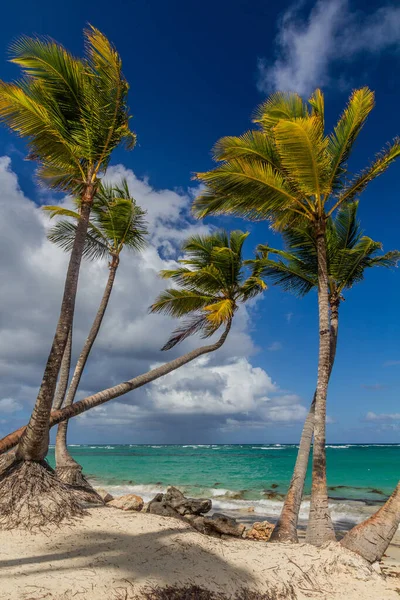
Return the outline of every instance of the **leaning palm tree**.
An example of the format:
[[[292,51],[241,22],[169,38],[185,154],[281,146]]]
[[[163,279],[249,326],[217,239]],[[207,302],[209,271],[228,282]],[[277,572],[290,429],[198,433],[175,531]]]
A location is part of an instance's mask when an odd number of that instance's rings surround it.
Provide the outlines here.
[[[375,513],[363,522],[351,529],[341,540],[341,544],[345,547],[360,555],[368,561],[372,563],[381,559],[398,529],[400,522],[400,480],[394,491],[385,504]]]
[[[110,298],[123,248],[136,252],[144,249],[147,232],[144,219],[145,212],[136,204],[130,194],[127,180],[123,179],[119,185],[99,184],[92,208],[83,255],[87,259],[98,259],[109,258],[109,275],[100,304],[91,328],[75,367],[71,382],[67,391],[65,383],[69,375],[62,373],[65,361],[65,371],[69,373],[70,353],[70,344],[67,345],[61,369],[59,382],[53,408],[58,410],[62,405],[68,406],[73,403],[90,352],[99,332]],[[56,475],[63,481],[71,485],[91,488],[82,475],[82,468],[69,453],[67,446],[67,435],[68,421],[60,424],[57,431],[55,451],[56,459]],[[48,239],[69,253],[72,249],[79,221],[79,199],[76,203],[78,211],[69,210],[59,206],[48,206],[42,207],[53,217],[63,217],[48,232]]]
[[[197,174],[197,179],[205,185],[205,190],[194,200],[194,210],[198,217],[220,214],[229,214],[256,220],[268,220],[276,230],[282,231],[309,222],[316,240],[318,267],[319,348],[316,392],[313,459],[313,474],[310,511],[306,540],[318,546],[335,537],[328,507],[325,442],[327,392],[330,373],[330,334],[329,289],[326,249],[326,234],[327,220],[342,205],[358,197],[370,182],[385,171],[400,154],[400,143],[397,139],[382,152],[361,174],[353,176],[348,172],[347,162],[359,133],[374,105],[374,95],[367,87],[353,93],[333,132],[326,134],[324,120],[324,99],[320,90],[316,90],[307,103],[294,93],[274,93],[257,110],[254,120],[260,129],[250,131],[239,137],[225,137],[218,141],[214,150],[214,158],[219,164],[211,171]]]
[[[329,284],[330,326],[330,371],[332,371],[336,353],[338,334],[340,304],[344,297],[344,292],[363,280],[366,269],[379,266],[388,268],[396,266],[400,256],[400,252],[396,251],[380,254],[383,245],[364,236],[357,218],[358,202],[353,202],[340,207],[334,220],[331,216],[327,222],[326,238],[327,250],[327,265]],[[273,251],[267,246],[259,246],[259,252],[266,255],[263,264],[262,275],[275,284],[294,294],[298,297],[302,297],[318,286],[318,266],[316,242],[311,225],[307,224],[304,228],[287,230],[284,234],[286,251]],[[279,519],[271,537],[271,541],[284,541],[297,542],[297,526],[314,428],[315,394],[302,433],[296,462],[292,477]],[[269,258],[272,252],[276,255],[275,261]]]
[[[91,208],[98,183],[109,162],[112,151],[124,140],[130,148],[134,145],[135,135],[130,131],[127,103],[128,84],[122,74],[120,57],[106,37],[91,26],[85,33],[85,56],[81,59],[75,58],[61,45],[48,38],[21,38],[12,45],[12,61],[21,67],[23,78],[16,83],[0,82],[0,121],[26,140],[29,148],[28,158],[38,163],[37,175],[40,182],[51,189],[71,193],[80,199],[80,215],[67,272],[59,320],[39,391],[29,424],[21,439],[16,453],[17,459],[0,479],[0,521],[2,525],[13,524],[14,498],[27,498],[26,519],[32,521],[59,520],[63,514],[76,513],[81,510],[71,496],[50,474],[44,462],[49,443],[49,418],[60,368],[72,323],[81,260],[84,247]],[[53,490],[55,502],[47,501]],[[32,503],[28,498],[34,496]]]
[[[249,234],[235,231],[229,234],[221,232],[205,236],[193,236],[182,246],[186,254],[179,268],[160,272],[162,277],[173,280],[177,286],[162,292],[151,307],[151,312],[167,314],[184,320],[182,324],[172,335],[163,348],[168,350],[197,332],[206,339],[223,327],[222,335],[214,342],[204,345],[132,379],[120,383],[51,413],[50,427],[141,387],[179,368],[201,356],[216,351],[224,344],[239,306],[263,292],[267,288],[260,275],[260,266],[257,261],[249,267],[243,259],[242,251],[244,242]],[[0,440],[0,454],[3,454],[15,446],[23,433],[23,427]]]

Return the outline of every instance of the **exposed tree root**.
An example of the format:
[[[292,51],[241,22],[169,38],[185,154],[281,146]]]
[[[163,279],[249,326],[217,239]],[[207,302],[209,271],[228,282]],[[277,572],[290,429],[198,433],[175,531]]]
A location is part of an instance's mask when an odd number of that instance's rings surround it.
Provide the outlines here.
[[[85,513],[73,490],[55,477],[54,472],[45,461],[40,462],[26,461],[15,461],[0,474],[0,528],[5,530],[20,528],[31,530],[44,528],[53,525],[57,525],[63,521],[81,516]]]
[[[15,460],[16,454],[16,450],[12,450],[6,454],[0,456],[0,476]]]
[[[104,504],[104,501],[87,480],[82,472],[82,466],[77,463],[66,466],[58,466],[55,471],[56,477],[64,483],[73,487],[77,497],[85,502],[99,504]]]

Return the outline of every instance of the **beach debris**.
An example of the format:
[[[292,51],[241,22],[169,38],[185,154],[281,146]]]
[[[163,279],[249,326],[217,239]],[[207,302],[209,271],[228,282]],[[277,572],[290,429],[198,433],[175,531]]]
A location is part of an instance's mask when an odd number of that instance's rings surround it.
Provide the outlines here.
[[[252,527],[246,533],[246,539],[250,539],[262,541],[268,541],[270,538],[275,526],[271,523],[267,521],[257,522],[253,523]]]
[[[134,511],[139,512],[143,509],[144,503],[143,498],[134,494],[127,494],[114,499],[107,503],[107,505],[126,511]]]
[[[108,491],[102,488],[96,488],[96,490],[97,494],[101,497],[104,503],[106,503],[110,502],[115,499],[114,498]]]
[[[239,523],[233,518],[228,516],[221,513],[215,513],[210,517],[204,517],[204,524],[207,533],[217,532],[218,534],[236,537],[242,537],[245,530],[245,525]]]
[[[176,516],[199,515],[209,512],[212,507],[212,502],[208,499],[197,499],[185,497],[183,493],[175,487],[172,486],[167,488],[167,492],[164,494],[160,493],[155,496],[153,500],[149,502],[146,512],[166,516]]]

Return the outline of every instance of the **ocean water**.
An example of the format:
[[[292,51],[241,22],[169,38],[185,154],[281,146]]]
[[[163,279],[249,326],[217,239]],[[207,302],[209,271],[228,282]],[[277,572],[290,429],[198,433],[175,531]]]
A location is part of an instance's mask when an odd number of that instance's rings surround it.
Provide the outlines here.
[[[73,445],[69,447],[72,455],[82,464],[85,473],[94,485],[108,489],[114,494],[137,493],[147,501],[170,485],[176,486],[187,495],[212,498],[214,509],[233,511],[254,507],[255,514],[273,517],[279,515],[283,498],[290,480],[298,449],[297,445],[253,445]],[[332,515],[335,520],[357,522],[373,511],[373,506],[384,502],[397,484],[400,474],[400,444],[386,445],[366,445],[339,444],[327,446],[327,468],[329,493]],[[305,519],[308,513],[311,478],[309,470],[306,482],[305,497],[300,516]],[[50,448],[49,462],[54,465],[54,449]]]

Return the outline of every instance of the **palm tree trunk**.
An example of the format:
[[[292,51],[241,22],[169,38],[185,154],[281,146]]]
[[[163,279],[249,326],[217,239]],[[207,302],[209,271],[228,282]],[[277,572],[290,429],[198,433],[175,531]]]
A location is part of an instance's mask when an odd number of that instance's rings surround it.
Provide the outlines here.
[[[297,527],[301,503],[307,471],[312,440],[314,429],[314,424],[316,393],[315,391],[312,403],[303,428],[296,461],[292,477],[280,516],[269,541],[274,542],[289,542],[298,543]],[[331,312],[330,333],[330,375],[332,371],[336,353],[338,330],[338,311],[340,300],[336,297],[330,299]]]
[[[83,399],[59,410],[52,411],[50,418],[50,427],[51,427],[65,420],[83,413],[90,409],[101,405],[109,401],[141,387],[179,368],[201,356],[218,350],[224,343],[229,333],[231,326],[231,322],[229,322],[220,338],[213,344],[203,346],[147,372],[132,379],[121,383]],[[22,435],[25,428],[22,427],[0,440],[0,455],[6,452],[15,446]]]
[[[67,342],[72,326],[80,267],[95,189],[93,183],[88,183],[82,196],[81,211],[67,272],[59,319],[37,399],[30,420],[19,441],[14,460],[7,468],[0,473],[0,527],[7,529],[22,526],[29,529],[34,527],[38,528],[83,514],[82,506],[75,493],[63,483],[56,478],[53,471],[45,461],[49,443],[50,414],[56,389],[57,381]]]
[[[65,396],[68,386],[70,370],[71,361],[72,343],[72,328],[71,328],[68,336],[67,343],[61,365],[59,379],[55,396],[53,403],[53,409],[55,410],[60,409],[64,401]]]
[[[306,474],[309,460],[310,451],[314,429],[314,424],[315,404],[316,394],[315,394],[303,428],[296,461],[293,473],[289,487],[279,519],[271,535],[270,542],[289,542],[298,543],[297,527]]]
[[[119,262],[118,256],[113,256],[110,266],[109,275],[102,299],[88,336],[77,362],[64,404],[65,407],[71,405],[74,401],[83,371],[92,347],[100,329],[104,315],[108,305],[112,290]],[[67,438],[68,420],[59,423],[56,439],[55,451],[56,467],[56,474],[61,480],[70,485],[85,487],[91,490],[93,489],[82,474],[82,466],[70,455],[67,445]],[[61,408],[61,404],[60,406],[54,408]]]
[[[345,547],[360,555],[371,563],[381,559],[397,530],[400,523],[400,480],[396,488],[393,493],[387,501],[379,510],[366,520],[353,528],[342,538],[341,544]]]
[[[335,540],[334,530],[328,507],[328,501],[326,471],[326,452],[325,448],[326,432],[326,406],[327,394],[330,372],[330,330],[327,259],[326,254],[325,221],[318,224],[316,243],[317,247],[318,265],[318,295],[319,317],[319,349],[318,372],[316,392],[314,431],[313,457],[312,466],[312,483],[310,512],[306,536],[306,542],[319,546],[328,541]]]
[[[86,238],[91,208],[95,191],[93,183],[88,183],[82,198],[81,213],[71,254],[67,272],[60,314],[53,342],[47,362],[38,396],[28,425],[18,445],[17,454],[17,459],[42,462],[47,454],[49,442],[49,419],[55,392],[57,380],[69,333],[72,326],[81,260]]]

